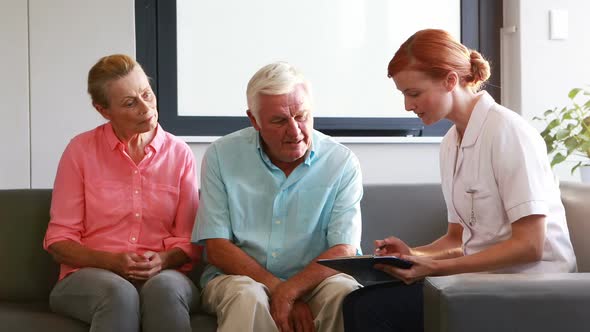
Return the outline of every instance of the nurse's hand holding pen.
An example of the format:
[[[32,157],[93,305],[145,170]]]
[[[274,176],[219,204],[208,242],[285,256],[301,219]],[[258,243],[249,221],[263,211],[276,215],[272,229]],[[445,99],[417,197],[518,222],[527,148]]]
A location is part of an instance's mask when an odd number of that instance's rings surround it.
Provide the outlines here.
[[[380,256],[384,256],[389,255],[398,257],[413,263],[412,267],[408,269],[403,269],[383,264],[376,264],[375,268],[385,272],[401,280],[407,284],[411,284],[427,276],[435,274],[437,262],[429,257],[423,256],[416,256],[408,245],[400,239],[394,236],[390,236],[382,240],[375,240],[375,255]]]
[[[404,242],[400,239],[394,236],[390,236],[382,240],[374,240],[375,249],[374,254],[378,256],[391,256],[408,255],[412,255],[412,251],[410,247]]]

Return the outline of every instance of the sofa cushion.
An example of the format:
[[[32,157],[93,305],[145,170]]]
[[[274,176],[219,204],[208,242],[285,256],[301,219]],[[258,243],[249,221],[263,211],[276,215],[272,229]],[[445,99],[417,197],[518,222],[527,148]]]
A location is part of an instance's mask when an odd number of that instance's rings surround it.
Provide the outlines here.
[[[49,331],[72,332],[88,332],[90,326],[77,320],[51,313],[48,308],[46,301],[40,302],[14,303],[4,302],[0,301],[0,331]]]
[[[362,219],[363,221],[361,247],[365,254],[371,254],[374,248],[373,241],[377,239],[382,239],[388,236],[393,235],[401,239],[411,246],[415,246],[427,244],[445,234],[447,229],[447,213],[440,183],[430,184],[406,184],[384,185],[365,185],[363,198],[361,202]]]
[[[427,277],[424,284],[424,315],[426,332],[460,332],[529,331],[542,332],[565,331],[586,331],[585,324],[590,304],[590,275],[582,273],[557,273],[553,274],[465,274],[441,277]]]
[[[49,254],[42,249],[42,243],[49,219],[49,212],[51,197],[51,189],[44,190],[40,189],[32,190],[0,190],[0,260],[2,264],[2,273],[0,273],[0,301],[11,301],[42,300],[47,301],[50,292],[57,279],[59,266],[54,262]]]
[[[590,234],[590,186],[586,183],[560,182],[561,197],[566,211],[566,215],[570,237],[576,256],[577,264],[579,272],[590,272],[590,241],[587,240],[587,235]]]

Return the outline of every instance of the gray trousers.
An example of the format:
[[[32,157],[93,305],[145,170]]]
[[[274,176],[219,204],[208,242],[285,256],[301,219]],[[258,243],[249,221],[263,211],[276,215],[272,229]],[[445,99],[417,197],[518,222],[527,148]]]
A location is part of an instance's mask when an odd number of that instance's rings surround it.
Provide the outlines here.
[[[122,331],[129,332],[142,330],[143,332],[160,331],[191,331],[190,320],[190,313],[199,306],[199,292],[191,280],[182,273],[175,270],[164,270],[141,285],[135,285],[111,271],[94,268],[82,268],[63,279],[56,284],[50,295],[50,306],[53,311],[89,323],[91,332],[107,331],[111,332]]]

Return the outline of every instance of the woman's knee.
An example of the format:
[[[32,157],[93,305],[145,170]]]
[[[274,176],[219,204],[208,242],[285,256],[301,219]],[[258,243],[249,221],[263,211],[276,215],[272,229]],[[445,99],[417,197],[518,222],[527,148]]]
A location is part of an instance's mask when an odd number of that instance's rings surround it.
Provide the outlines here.
[[[173,304],[179,302],[189,305],[191,302],[193,297],[198,295],[197,290],[190,279],[180,272],[173,270],[166,270],[149,279],[143,286],[140,291],[142,304],[147,302],[145,301],[154,301],[157,303],[164,303]]]
[[[139,295],[134,285],[128,281],[122,278],[114,278],[104,281],[101,286],[102,288],[102,306],[112,306],[116,308],[116,310],[138,312],[139,308]]]

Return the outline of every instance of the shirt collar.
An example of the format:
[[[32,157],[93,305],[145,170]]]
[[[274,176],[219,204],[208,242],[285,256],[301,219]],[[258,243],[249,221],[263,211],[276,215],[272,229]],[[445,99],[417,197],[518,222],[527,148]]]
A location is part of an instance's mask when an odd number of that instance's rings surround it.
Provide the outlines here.
[[[302,163],[309,166],[316,158],[317,152],[317,147],[322,138],[319,136],[317,131],[313,130],[311,147],[306,153],[304,162]],[[255,130],[255,140],[256,148],[259,154],[262,159],[268,166],[272,166],[276,167],[272,162],[262,147],[262,140],[259,132]]]
[[[113,150],[118,148],[120,146],[124,146],[122,142],[118,138],[115,134],[110,122],[105,123],[105,133],[108,146]],[[159,122],[156,129],[156,133],[151,142],[147,146],[154,150],[155,152],[159,151],[163,144],[165,140],[165,132],[161,127]]]
[[[494,99],[485,91],[479,92],[480,97],[475,106],[472,112],[470,117],[464,134],[462,139],[461,146],[466,147],[473,145],[477,140],[487,117],[488,112],[495,103]],[[456,133],[456,137],[459,138],[458,133]],[[456,132],[456,126],[455,129]]]

